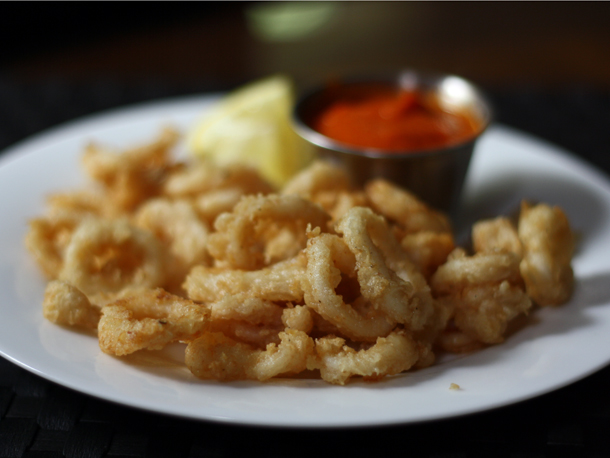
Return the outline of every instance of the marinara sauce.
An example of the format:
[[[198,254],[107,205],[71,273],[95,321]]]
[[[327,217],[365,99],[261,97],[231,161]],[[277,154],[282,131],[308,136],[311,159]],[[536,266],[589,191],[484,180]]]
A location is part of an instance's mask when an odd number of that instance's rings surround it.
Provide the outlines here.
[[[311,127],[326,136],[348,145],[378,149],[388,152],[401,153],[435,149],[462,143],[474,137],[480,129],[480,123],[467,113],[442,110],[435,96],[420,91],[389,88],[385,86],[357,86],[346,90],[339,87],[331,89],[325,106],[310,122]]]

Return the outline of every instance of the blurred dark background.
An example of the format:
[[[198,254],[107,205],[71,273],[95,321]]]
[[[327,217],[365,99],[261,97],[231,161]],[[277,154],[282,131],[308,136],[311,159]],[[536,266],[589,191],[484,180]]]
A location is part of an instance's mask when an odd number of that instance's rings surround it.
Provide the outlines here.
[[[0,32],[2,36],[0,71],[9,77],[32,81],[53,77],[74,80],[113,78],[132,80],[159,78],[189,84],[198,82],[226,86],[280,70],[305,81],[336,73],[391,70],[407,66],[460,74],[486,84],[497,86],[524,84],[551,86],[579,83],[607,87],[610,83],[610,2],[574,2],[285,2],[125,2],[111,3],[81,2],[3,3],[0,7]]]

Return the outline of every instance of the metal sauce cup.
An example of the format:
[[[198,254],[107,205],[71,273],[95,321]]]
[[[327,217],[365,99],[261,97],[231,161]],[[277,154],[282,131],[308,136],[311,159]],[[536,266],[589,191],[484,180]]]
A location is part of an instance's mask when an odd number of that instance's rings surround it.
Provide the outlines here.
[[[437,149],[397,152],[388,152],[373,148],[359,147],[343,144],[316,131],[311,126],[311,120],[333,101],[335,90],[332,85],[306,92],[298,101],[293,112],[293,126],[297,133],[316,148],[318,157],[338,163],[347,169],[355,185],[360,186],[372,178],[384,178],[412,192],[428,204],[453,216],[458,210],[463,186],[476,141],[490,124],[492,116],[490,104],[478,88],[463,78],[451,75],[436,75],[407,70],[392,79],[361,79],[342,82],[337,86],[347,88],[368,83],[390,85],[435,96],[441,109],[465,113],[476,121],[480,127],[473,137],[461,143]]]

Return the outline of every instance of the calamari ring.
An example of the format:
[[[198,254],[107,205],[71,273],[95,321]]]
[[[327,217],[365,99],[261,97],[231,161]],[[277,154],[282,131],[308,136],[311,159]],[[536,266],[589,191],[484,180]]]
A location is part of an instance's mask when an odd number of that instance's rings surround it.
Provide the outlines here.
[[[471,339],[488,344],[499,343],[503,341],[508,322],[520,314],[527,312],[531,306],[531,301],[524,291],[519,269],[520,256],[511,252],[481,252],[469,257],[460,248],[451,253],[447,262],[439,268],[432,278],[431,284],[436,295],[441,297],[437,300],[451,303],[454,308],[454,322],[457,328]],[[456,334],[451,339],[444,337],[446,348],[463,346],[469,348],[468,339],[462,339]]]
[[[322,379],[330,383],[344,385],[350,377],[357,375],[362,376],[368,381],[376,381],[386,376],[400,373],[409,369],[415,365],[420,357],[419,345],[411,336],[403,331],[394,331],[386,337],[379,337],[373,346],[367,349],[357,350],[347,346],[344,339],[337,337],[325,337],[316,340],[315,357],[309,360],[308,369],[312,370],[319,369]]]
[[[35,260],[47,278],[51,279],[55,279],[63,267],[65,251],[76,228],[81,223],[82,218],[71,215],[63,215],[65,216],[52,218],[38,218],[34,219],[29,222],[29,228],[25,238],[25,245],[29,252],[33,255]]]
[[[285,327],[281,320],[280,314],[274,322],[267,322],[256,324],[244,321],[233,319],[226,320],[222,319],[213,319],[208,332],[219,332],[236,342],[246,344],[255,349],[263,350],[270,344],[279,344],[280,340],[279,333],[285,331]]]
[[[109,293],[118,292],[127,287],[156,287],[162,284],[165,276],[163,266],[165,255],[163,248],[152,233],[132,226],[125,220],[103,220],[91,218],[83,221],[75,231],[66,250],[63,267],[59,274],[59,278],[75,286],[88,296],[98,293]]]
[[[518,284],[522,282],[519,271],[520,257],[514,253],[508,252],[481,252],[471,256],[466,256],[462,249],[457,248],[450,255],[446,263],[440,266],[432,277],[430,284],[435,294],[442,295],[458,293],[468,286],[472,286],[488,284],[496,284],[506,280],[513,284]]]
[[[311,198],[319,192],[330,191],[338,192],[351,190],[351,186],[349,176],[344,169],[327,161],[318,160],[294,176],[282,189],[282,194],[292,194],[301,196],[307,198]]]
[[[183,280],[193,266],[201,264],[209,264],[210,258],[206,246],[209,229],[206,223],[200,220],[190,201],[183,199],[170,200],[166,198],[153,198],[140,206],[133,219],[135,225],[154,234],[160,242],[166,246],[168,251],[166,288],[173,291],[178,291]]]
[[[107,210],[113,214],[119,215],[130,212],[147,199],[160,193],[162,184],[170,168],[170,151],[178,139],[178,132],[171,128],[165,128],[156,141],[117,153],[108,149],[91,144],[86,148],[82,161],[86,173],[92,178],[103,185],[108,203]]]
[[[43,303],[43,313],[44,317],[55,324],[96,329],[101,316],[99,308],[91,304],[87,296],[75,287],[65,282],[57,280],[50,281],[45,289]]]
[[[415,233],[423,230],[435,232],[451,232],[451,226],[448,217],[444,214],[430,207],[420,200],[414,195],[408,191],[397,186],[384,179],[376,179],[367,183],[365,187],[365,192],[375,211],[392,221],[397,222],[406,233]]]
[[[208,223],[209,227],[212,227],[215,220],[220,214],[227,212],[231,212],[236,205],[245,193],[240,188],[228,188],[224,189],[212,190],[197,196],[194,200],[194,205],[198,215],[202,220]]]
[[[449,233],[442,233],[427,231],[421,231],[419,232],[405,235],[400,242],[401,246],[408,256],[422,273],[425,278],[429,279],[439,266],[446,262],[448,255],[454,250],[455,246],[453,235]]]
[[[102,308],[102,315],[98,326],[99,346],[105,353],[119,356],[129,354],[142,349],[157,350],[161,349],[169,343],[197,338],[209,325],[210,312],[204,306],[168,293],[160,288],[154,290],[142,291],[118,300]]]
[[[259,193],[266,194],[271,193],[273,189],[271,185],[264,180],[254,168],[241,164],[233,164],[222,166],[211,161],[199,159],[182,168],[178,168],[171,173],[163,183],[163,194],[172,198],[196,198],[211,192],[228,189],[238,190],[242,194],[255,194]]]
[[[289,329],[294,329],[305,332],[309,334],[312,330],[314,325],[313,317],[308,307],[304,305],[289,306],[283,309],[281,320],[285,327]]]
[[[185,363],[194,375],[202,379],[227,380],[256,380],[263,381],[281,375],[296,374],[306,369],[308,359],[312,356],[314,347],[313,341],[306,333],[296,330],[289,330],[279,333],[280,344],[268,344],[265,350],[257,349],[247,344],[239,342],[219,332],[206,333],[188,344],[185,355]]]
[[[153,198],[144,203],[134,215],[134,224],[153,233],[158,239],[168,245],[172,254],[176,256],[186,267],[206,263],[208,258],[207,251],[205,247],[209,230],[206,224],[200,220],[191,202],[185,199],[177,200],[171,200],[164,198]]]
[[[358,280],[362,296],[372,303],[375,308],[388,316],[392,321],[404,324],[413,330],[422,329],[434,312],[432,300],[426,281],[408,257],[392,234],[383,217],[374,213],[371,209],[363,207],[353,207],[337,224],[336,231],[343,235],[343,239],[355,257]]]
[[[253,297],[246,298],[237,296],[227,295],[220,301],[205,305],[211,314],[210,332],[221,332],[234,340],[253,345],[263,349],[268,343],[279,343],[278,333],[286,329],[282,322],[283,306],[271,301]]]
[[[244,196],[234,208],[231,213],[223,213],[215,221],[216,232],[210,235],[208,239],[208,249],[212,256],[223,265],[234,269],[253,270],[266,266],[264,244],[260,239],[267,227],[265,223],[270,221],[293,228],[304,240],[307,226],[326,228],[326,224],[330,220],[330,216],[319,206],[296,195],[273,195]]]
[[[456,300],[455,311],[455,323],[459,329],[469,336],[481,342],[488,344],[495,344],[503,342],[508,323],[520,314],[526,314],[532,305],[531,300],[520,286],[515,286],[506,281],[504,281],[497,285],[487,285],[465,288]]]
[[[197,301],[208,302],[220,301],[226,295],[245,297],[255,297],[266,300],[277,301],[301,301],[303,297],[303,292],[301,284],[301,278],[306,272],[304,256],[298,256],[263,269],[254,271],[232,270],[201,266],[194,267],[187,277],[183,286],[190,298]]]
[[[303,286],[305,302],[308,306],[336,327],[346,336],[353,340],[374,341],[377,337],[389,334],[396,324],[380,311],[372,308],[362,314],[349,304],[344,301],[343,297],[337,294],[335,289],[340,283],[342,273],[350,276],[354,276],[355,261],[352,254],[339,236],[327,233],[323,233],[310,239],[306,249],[307,261],[307,274],[303,278]]]
[[[569,224],[568,218],[560,208],[542,204],[531,206],[525,202],[522,202],[518,228],[518,234],[524,249],[524,255],[520,265],[520,270],[526,285],[526,291],[538,305],[558,305],[565,302],[570,298],[573,289],[574,277],[571,261],[574,250],[574,237]]]
[[[522,244],[518,235],[517,229],[509,219],[505,217],[499,217],[491,219],[482,220],[475,223],[472,227],[472,243],[475,252],[493,252],[501,251],[514,253],[521,257],[523,250]]]
[[[237,296],[225,295],[221,300],[205,305],[211,311],[211,320],[237,320],[246,322],[252,324],[266,324],[280,321],[284,308],[276,303],[271,301],[255,297],[241,298]]]
[[[368,206],[368,199],[363,191],[354,189],[346,170],[328,161],[318,160],[293,177],[282,189],[282,194],[294,194],[306,198],[319,205],[332,216],[333,221],[337,220],[351,208],[355,206]]]

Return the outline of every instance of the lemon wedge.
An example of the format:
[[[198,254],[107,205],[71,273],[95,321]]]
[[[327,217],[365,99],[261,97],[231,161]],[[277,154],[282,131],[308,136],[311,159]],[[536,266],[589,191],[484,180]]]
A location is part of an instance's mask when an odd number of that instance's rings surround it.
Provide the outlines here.
[[[293,84],[289,78],[278,75],[255,81],[233,91],[224,98],[194,126],[187,141],[188,149],[196,156],[210,158],[220,165],[225,165],[237,162],[255,167],[271,184],[279,187],[310,162],[313,157],[313,148],[297,135],[291,126],[290,116],[294,101]]]

